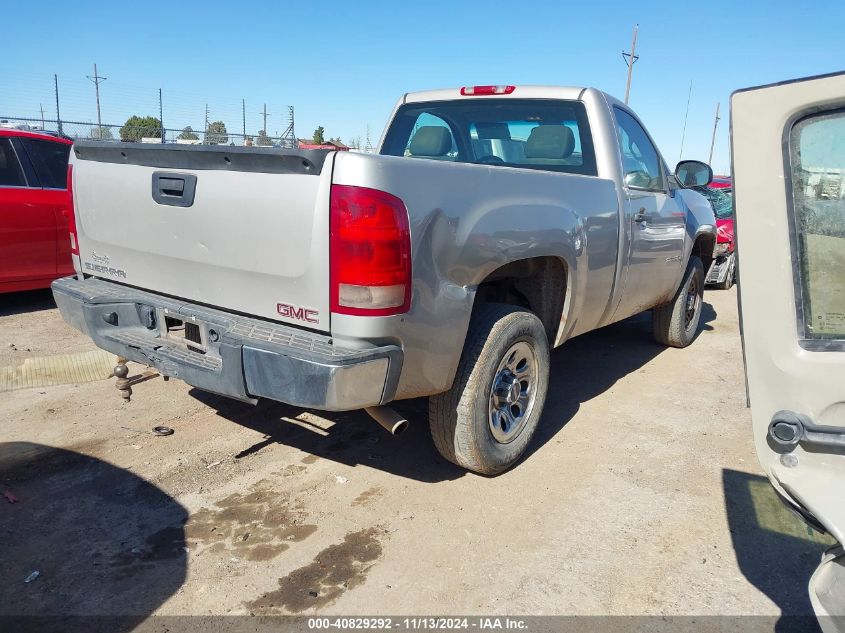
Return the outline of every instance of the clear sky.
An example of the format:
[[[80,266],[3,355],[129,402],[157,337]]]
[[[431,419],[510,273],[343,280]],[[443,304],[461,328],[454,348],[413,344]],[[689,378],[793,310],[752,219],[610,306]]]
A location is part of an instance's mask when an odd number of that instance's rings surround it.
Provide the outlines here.
[[[406,91],[476,84],[543,84],[596,86],[622,99],[627,72],[620,52],[630,47],[633,24],[640,26],[630,103],[646,123],[670,166],[678,160],[690,80],[692,90],[683,156],[707,160],[717,101],[722,106],[713,165],[718,173],[729,168],[728,101],[733,89],[845,69],[845,0],[788,1],[636,2],[499,1],[461,2],[457,0],[322,2],[186,1],[127,3],[47,0],[37,3],[11,1],[0,9],[5,55],[0,70],[0,116],[39,116],[42,104],[48,118],[54,118],[53,73],[59,76],[62,119],[96,122],[94,85],[86,79],[95,61],[107,80],[101,84],[102,122],[122,124],[129,115],[158,115],[158,88],[163,90],[165,127],[202,127],[206,103],[213,119],[222,119],[230,131],[242,130],[241,100],[245,98],[248,134],[262,127],[259,111],[267,104],[269,132],[280,133],[286,126],[286,105],[295,105],[297,136],[309,137],[318,124],[345,141],[365,135],[368,124],[375,144],[397,98]]]

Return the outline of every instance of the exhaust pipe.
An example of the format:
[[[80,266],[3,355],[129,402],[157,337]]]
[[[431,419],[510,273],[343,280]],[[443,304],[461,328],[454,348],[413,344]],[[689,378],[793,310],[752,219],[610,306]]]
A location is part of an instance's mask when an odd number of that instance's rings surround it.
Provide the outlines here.
[[[382,405],[383,406],[366,407],[365,411],[377,422],[385,429],[393,435],[399,435],[407,429],[409,422],[405,418],[390,407]]]

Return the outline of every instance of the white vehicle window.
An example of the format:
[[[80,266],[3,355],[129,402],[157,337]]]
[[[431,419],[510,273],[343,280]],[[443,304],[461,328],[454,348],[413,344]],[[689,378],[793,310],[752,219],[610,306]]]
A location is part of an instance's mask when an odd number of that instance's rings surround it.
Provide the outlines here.
[[[793,226],[795,232],[793,246],[798,252],[794,259],[797,263],[796,279],[799,299],[799,326],[805,339],[845,339],[845,111],[809,116],[793,126],[790,141],[790,164],[792,180]]]
[[[666,190],[661,168],[659,155],[641,125],[627,112],[619,108],[614,108],[617,127],[617,131],[622,154],[625,182],[628,186],[633,188],[657,191]]]

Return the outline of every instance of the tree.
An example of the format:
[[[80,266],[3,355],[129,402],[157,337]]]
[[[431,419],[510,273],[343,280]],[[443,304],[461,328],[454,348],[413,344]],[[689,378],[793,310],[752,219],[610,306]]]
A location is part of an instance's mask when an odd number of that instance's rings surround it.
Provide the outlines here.
[[[141,117],[133,114],[120,129],[119,133],[122,141],[139,142],[143,137],[152,138],[161,138],[162,132],[161,121],[157,118],[151,116]]]
[[[205,144],[227,144],[229,141],[226,126],[222,121],[215,121],[213,122],[209,122],[205,135]]]
[[[180,140],[193,140],[191,141],[199,140],[199,136],[194,132],[191,126],[186,126],[178,136],[177,138]]]
[[[313,135],[313,143],[321,146],[324,142],[324,130],[323,126],[318,126],[315,131]]]
[[[106,126],[93,126],[90,131],[90,138],[100,140],[111,140],[114,138],[110,127]]]
[[[266,133],[264,129],[259,130],[256,141],[257,146],[268,146],[272,145],[272,141]]]
[[[333,137],[329,139],[329,142],[333,143],[337,145],[343,145],[343,143],[340,137]]]

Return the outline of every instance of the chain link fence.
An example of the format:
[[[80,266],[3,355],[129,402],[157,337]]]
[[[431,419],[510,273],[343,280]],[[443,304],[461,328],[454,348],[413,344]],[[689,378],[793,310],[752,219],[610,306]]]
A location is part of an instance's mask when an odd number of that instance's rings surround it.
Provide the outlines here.
[[[139,125],[119,125],[72,121],[0,116],[0,127],[45,132],[63,136],[75,140],[94,140],[106,142],[129,142],[253,146],[296,148],[298,144],[296,139],[289,137],[275,137],[259,132],[253,135],[230,132],[224,128],[216,129],[209,125],[209,130],[194,129],[190,126],[180,129],[158,127],[158,119],[152,119],[152,124],[145,122]]]

